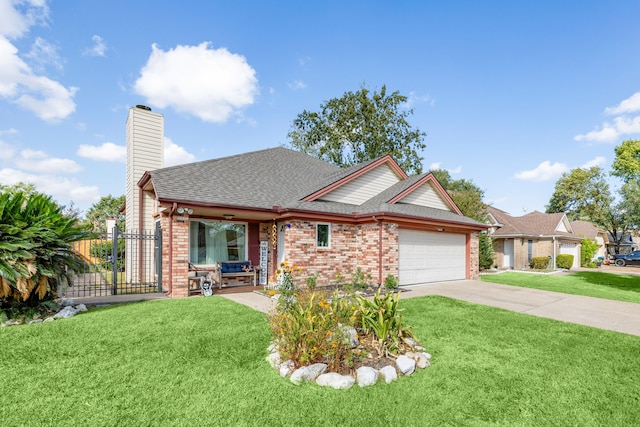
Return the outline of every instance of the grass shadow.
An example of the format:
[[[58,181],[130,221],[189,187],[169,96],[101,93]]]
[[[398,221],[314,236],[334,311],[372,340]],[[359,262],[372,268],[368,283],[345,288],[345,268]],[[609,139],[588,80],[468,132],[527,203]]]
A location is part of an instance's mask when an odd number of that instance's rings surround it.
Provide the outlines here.
[[[621,274],[615,274],[600,272],[581,271],[572,274],[572,276],[591,284],[607,287],[630,292],[640,293],[640,276]]]

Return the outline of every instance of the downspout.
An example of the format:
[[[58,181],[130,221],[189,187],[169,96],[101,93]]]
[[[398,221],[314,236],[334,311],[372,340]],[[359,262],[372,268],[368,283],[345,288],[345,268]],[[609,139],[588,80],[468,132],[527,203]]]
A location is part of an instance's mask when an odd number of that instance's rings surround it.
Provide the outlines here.
[[[174,202],[171,210],[169,213],[169,218],[168,235],[169,239],[168,246],[168,263],[169,261],[168,280],[169,278],[168,290],[165,294],[165,296],[172,296],[173,268],[173,216],[177,208],[177,203]]]
[[[556,236],[552,236],[553,242],[553,268],[554,270],[557,268],[556,263],[557,250],[556,241]]]
[[[138,264],[137,268],[138,274],[138,281],[141,282],[143,281],[142,273],[143,265],[143,242],[142,238],[143,228],[144,213],[143,196],[143,191],[142,187],[138,187],[138,232],[138,238],[139,240],[137,245],[138,247]]]

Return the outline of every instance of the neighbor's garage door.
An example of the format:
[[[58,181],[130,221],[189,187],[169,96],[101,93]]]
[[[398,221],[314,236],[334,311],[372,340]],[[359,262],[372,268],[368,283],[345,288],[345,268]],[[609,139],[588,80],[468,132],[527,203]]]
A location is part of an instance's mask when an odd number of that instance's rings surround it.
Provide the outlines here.
[[[573,263],[573,267],[576,268],[580,266],[580,246],[576,243],[560,243],[560,254],[569,254],[574,256]]]
[[[399,281],[401,285],[453,280],[464,280],[466,276],[466,236],[462,234],[452,234],[440,232],[431,232],[399,229]]]

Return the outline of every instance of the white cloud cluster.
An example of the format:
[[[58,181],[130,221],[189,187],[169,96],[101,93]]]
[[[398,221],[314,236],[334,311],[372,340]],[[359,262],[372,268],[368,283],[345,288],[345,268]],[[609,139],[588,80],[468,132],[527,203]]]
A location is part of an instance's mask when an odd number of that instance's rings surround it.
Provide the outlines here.
[[[111,162],[126,162],[126,147],[124,146],[117,145],[111,142],[107,142],[97,146],[81,144],[77,152],[79,156],[93,160]]]
[[[18,50],[11,41],[24,36],[32,25],[46,21],[49,12],[46,2],[39,0],[22,1],[0,0],[0,98],[4,98],[21,107],[32,112],[42,120],[55,122],[68,116],[75,111],[75,103],[73,98],[78,88],[73,87],[66,87],[60,83],[41,74],[36,73],[18,54]],[[52,65],[57,68],[62,66],[55,47],[39,37],[34,43],[31,51],[24,57],[32,60],[40,70],[46,65]]]
[[[93,35],[92,38],[93,45],[89,48],[85,49],[83,53],[86,55],[91,56],[106,57],[106,52],[108,48],[102,37],[97,35]]]
[[[569,167],[565,163],[557,162],[552,163],[547,160],[539,164],[536,168],[516,173],[514,176],[517,179],[526,181],[541,182],[553,180],[559,178],[564,173],[569,171]],[[602,156],[598,156],[582,164],[579,168],[588,169],[594,166],[600,166],[606,162],[606,157]]]
[[[210,43],[205,42],[195,46],[180,45],[165,52],[153,44],[151,54],[134,85],[135,92],[145,97],[149,104],[162,108],[171,107],[177,111],[193,115],[206,122],[224,122],[234,115],[240,115],[241,109],[252,104],[257,93],[257,82],[256,73],[243,56],[231,53],[226,48],[210,49]]]
[[[640,133],[640,115],[633,114],[640,112],[640,91],[630,97],[620,102],[617,106],[605,108],[604,113],[610,116],[615,116],[612,120],[603,122],[601,126],[594,130],[585,134],[576,135],[574,139],[578,141],[587,141],[612,143],[617,141],[620,136]]]
[[[14,160],[15,166],[25,171],[37,172],[45,174],[66,173],[77,173],[82,171],[82,167],[73,160],[60,158],[50,157],[43,151],[26,149],[21,151],[19,156]]]
[[[113,162],[117,162],[126,163],[126,146],[122,145],[118,145],[111,142],[107,142],[97,146],[81,144],[77,152],[78,156],[96,161]],[[164,166],[172,166],[191,162],[195,161],[195,156],[187,151],[185,148],[175,144],[170,138],[164,137]]]
[[[458,174],[462,172],[462,166],[459,166],[455,168],[451,169],[442,168],[441,166],[441,162],[433,162],[429,167],[430,172],[431,171],[436,170],[443,169],[450,173],[451,174]]]
[[[187,152],[185,148],[180,146],[176,144],[169,138],[165,136],[164,143],[164,167],[173,166],[181,164],[190,163],[195,161],[195,156],[192,154]]]
[[[97,202],[100,198],[99,190],[97,186],[83,186],[77,179],[57,176],[46,174],[40,175],[9,168],[0,169],[0,183],[7,185],[13,185],[22,182],[30,183],[34,184],[39,191],[49,194],[56,200],[65,199],[78,201]]]
[[[519,172],[514,175],[516,179],[528,181],[541,182],[552,180],[560,177],[563,173],[568,171],[569,169],[567,165],[563,163],[557,162],[552,163],[548,160],[543,162],[533,169]]]

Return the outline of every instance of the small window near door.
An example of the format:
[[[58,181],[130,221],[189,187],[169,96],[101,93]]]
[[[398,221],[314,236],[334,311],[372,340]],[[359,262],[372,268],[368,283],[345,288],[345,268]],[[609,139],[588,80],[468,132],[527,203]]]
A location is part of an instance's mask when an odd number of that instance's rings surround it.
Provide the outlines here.
[[[318,223],[320,224],[316,224],[316,246],[320,248],[328,248],[330,245],[330,224],[324,224]]]
[[[528,261],[530,264],[533,256],[533,240],[528,240]]]

